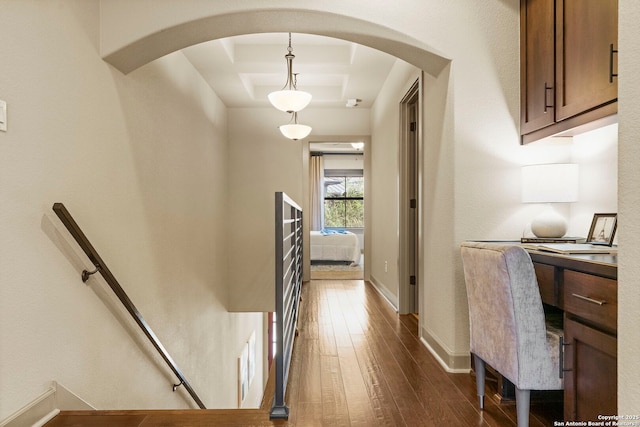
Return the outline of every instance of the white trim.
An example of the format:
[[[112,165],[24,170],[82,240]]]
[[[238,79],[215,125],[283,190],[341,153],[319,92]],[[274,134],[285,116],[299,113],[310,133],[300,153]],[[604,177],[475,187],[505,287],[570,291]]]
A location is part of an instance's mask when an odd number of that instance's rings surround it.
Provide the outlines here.
[[[42,426],[53,418],[62,410],[95,410],[94,407],[60,384],[55,381],[52,381],[46,391],[12,415],[0,422],[0,427],[5,427]]]
[[[0,427],[16,427],[20,426],[31,425],[44,417],[55,409],[55,395],[56,391],[54,382],[46,391],[12,415],[0,423]]]
[[[425,339],[421,336],[419,339],[428,350],[434,357],[443,368],[446,372],[450,373],[459,374],[467,374],[472,370],[469,368],[460,368],[456,369],[450,368]]]
[[[60,413],[60,409],[55,409],[53,410],[47,414],[41,419],[32,425],[31,427],[42,427],[44,426],[50,421],[54,418]]]
[[[376,280],[374,276],[371,276],[369,281],[377,292],[381,295],[394,310],[396,312],[398,312],[398,307],[397,296],[393,295],[387,288],[382,285]]]

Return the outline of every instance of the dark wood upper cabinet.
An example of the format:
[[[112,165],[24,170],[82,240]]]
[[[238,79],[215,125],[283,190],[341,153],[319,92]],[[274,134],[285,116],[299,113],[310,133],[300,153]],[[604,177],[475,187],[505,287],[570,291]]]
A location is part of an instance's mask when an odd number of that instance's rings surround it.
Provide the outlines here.
[[[550,125],[556,121],[553,108],[555,87],[555,61],[553,53],[555,48],[555,37],[554,0],[521,0],[521,134],[526,134]]]
[[[612,117],[617,111],[617,64],[618,0],[521,0],[521,128],[522,142],[527,143],[552,135],[572,130],[586,130],[590,124],[611,122],[603,119]]]
[[[556,122],[617,100],[617,78],[611,75],[617,72],[617,62],[618,4],[617,0],[557,0],[556,5],[556,80],[558,88],[556,95],[557,104],[556,111]]]

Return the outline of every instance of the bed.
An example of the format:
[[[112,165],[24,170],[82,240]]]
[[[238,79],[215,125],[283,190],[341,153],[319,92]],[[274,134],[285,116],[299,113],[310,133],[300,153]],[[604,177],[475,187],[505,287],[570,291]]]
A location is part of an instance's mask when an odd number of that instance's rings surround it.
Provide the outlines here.
[[[351,232],[343,230],[324,230],[320,231],[310,231],[310,259],[312,262],[333,261],[339,261],[348,262],[354,265],[360,263],[360,246],[358,236]]]

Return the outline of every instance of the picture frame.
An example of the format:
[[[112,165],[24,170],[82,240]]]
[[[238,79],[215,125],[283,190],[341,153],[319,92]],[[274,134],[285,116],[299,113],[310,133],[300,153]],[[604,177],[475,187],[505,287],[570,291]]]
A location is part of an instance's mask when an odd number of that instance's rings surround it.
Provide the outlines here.
[[[617,213],[596,213],[593,218],[588,235],[585,243],[601,245],[612,246],[617,226]]]
[[[238,408],[242,408],[245,399],[248,391],[249,385],[249,375],[248,370],[249,354],[248,343],[245,343],[242,349],[242,351],[237,361],[238,373]]]
[[[255,332],[253,330],[247,343],[248,345],[248,383],[251,387],[256,371],[256,339]]]

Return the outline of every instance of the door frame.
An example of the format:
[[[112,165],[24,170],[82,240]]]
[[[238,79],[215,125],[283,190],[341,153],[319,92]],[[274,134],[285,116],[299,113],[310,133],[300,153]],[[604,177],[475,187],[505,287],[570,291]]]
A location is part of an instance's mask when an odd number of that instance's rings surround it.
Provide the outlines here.
[[[420,269],[420,264],[422,248],[422,217],[421,212],[422,188],[421,181],[423,164],[421,160],[423,155],[422,142],[422,79],[420,75],[412,84],[400,102],[400,110],[399,169],[399,268],[398,273],[399,292],[398,309],[400,314],[414,313],[420,315],[422,308],[421,297],[422,291]],[[410,199],[416,200],[414,209],[410,205]],[[415,147],[411,147],[411,138],[415,138]],[[415,121],[415,129],[411,130],[411,121]],[[411,284],[411,276],[415,276],[414,284]]]
[[[371,252],[370,248],[371,236],[371,220],[370,203],[372,190],[371,183],[371,135],[314,135],[303,141],[302,148],[302,154],[303,174],[302,178],[303,192],[303,198],[302,202],[303,212],[309,211],[310,207],[309,173],[310,143],[323,143],[327,142],[338,143],[345,143],[364,142],[363,155],[364,164],[363,167],[364,183],[365,187],[364,194],[364,216],[364,252],[363,256],[364,262],[364,281],[370,281]],[[305,237],[303,240],[303,281],[310,281],[310,219],[307,215],[303,215],[303,234]]]

